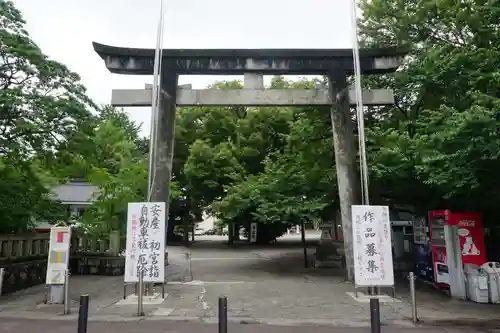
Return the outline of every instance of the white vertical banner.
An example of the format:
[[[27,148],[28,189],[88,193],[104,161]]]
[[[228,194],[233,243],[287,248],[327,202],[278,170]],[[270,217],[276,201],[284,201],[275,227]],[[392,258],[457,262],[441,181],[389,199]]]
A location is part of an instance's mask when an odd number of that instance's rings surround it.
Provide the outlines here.
[[[71,227],[62,226],[60,227],[52,227],[50,231],[49,252],[47,264],[46,281],[46,285],[61,285],[65,283],[66,270],[68,269],[71,237]]]
[[[363,287],[390,286],[394,286],[394,279],[392,249],[391,234],[391,229],[389,213],[389,208],[386,206],[352,205],[352,212],[353,234],[353,245],[355,282],[356,286]]]
[[[126,257],[124,281],[127,283],[139,282],[139,276],[142,272],[144,282],[164,283],[165,279],[165,211],[166,207],[164,202],[144,202],[140,203],[128,203],[127,226]]]
[[[255,243],[257,242],[257,227],[258,229],[257,223],[253,222],[250,225],[250,242]]]

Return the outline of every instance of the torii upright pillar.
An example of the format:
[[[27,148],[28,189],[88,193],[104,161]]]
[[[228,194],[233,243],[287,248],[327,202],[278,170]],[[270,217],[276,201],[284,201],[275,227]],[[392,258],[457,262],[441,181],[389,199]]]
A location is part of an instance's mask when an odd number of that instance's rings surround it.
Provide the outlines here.
[[[157,129],[156,152],[154,164],[155,164],[155,171],[153,175],[152,196],[151,201],[166,202],[165,210],[166,232],[165,238],[167,238],[169,226],[169,207],[171,192],[171,180],[174,155],[175,135],[176,102],[177,92],[178,75],[170,61],[166,60],[163,64],[160,91],[160,96],[157,121]]]
[[[329,85],[330,95],[333,102],[330,110],[335,158],[336,169],[340,208],[340,213],[343,233],[344,249],[345,253],[344,257],[347,270],[347,276],[349,280],[354,280],[354,268],[353,245],[352,224],[351,209],[353,204],[361,203],[359,179],[357,176],[356,154],[356,150],[352,117],[350,110],[348,91],[348,86],[346,80],[346,73],[340,72],[329,73]]]

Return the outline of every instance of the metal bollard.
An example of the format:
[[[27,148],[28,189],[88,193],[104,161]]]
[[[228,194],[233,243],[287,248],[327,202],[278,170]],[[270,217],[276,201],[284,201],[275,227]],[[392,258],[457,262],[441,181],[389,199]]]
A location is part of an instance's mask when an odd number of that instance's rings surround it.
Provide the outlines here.
[[[4,268],[0,268],[0,297],[2,294],[2,288],[3,282]]]
[[[45,285],[44,299],[43,302],[44,304],[48,304],[49,298],[50,289],[50,285]]]
[[[85,294],[80,296],[79,314],[78,317],[78,326],[77,333],[87,333],[88,316],[89,300],[89,294]]]
[[[218,308],[219,319],[218,328],[218,332],[221,333],[227,333],[227,297],[223,296],[225,297],[219,297]]]
[[[370,308],[371,328],[371,333],[381,333],[380,312],[380,305],[379,300],[377,295],[376,297],[374,297],[370,298]]]
[[[138,291],[138,310],[137,315],[140,316],[144,316],[143,304],[144,290],[144,284],[143,279],[144,275],[142,271],[141,271],[139,276]]]
[[[416,278],[414,274],[414,272],[409,272],[409,274],[408,278],[410,282],[410,292],[412,311],[412,319],[413,323],[417,323],[419,321],[417,313],[416,293],[415,286],[415,282]]]
[[[70,314],[70,308],[69,289],[69,284],[70,274],[69,270],[66,270],[65,275],[64,294],[64,314]]]

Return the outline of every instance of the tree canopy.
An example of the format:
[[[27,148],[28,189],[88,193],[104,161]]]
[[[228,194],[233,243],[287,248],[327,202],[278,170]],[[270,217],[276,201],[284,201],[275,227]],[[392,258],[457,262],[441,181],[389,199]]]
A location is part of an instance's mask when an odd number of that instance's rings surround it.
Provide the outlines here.
[[[499,1],[448,1],[361,0],[362,13],[359,24],[363,47],[404,46],[412,50],[402,67],[395,74],[363,77],[363,86],[394,89],[396,105],[366,108],[365,118],[371,199],[373,204],[406,205],[415,207],[416,212],[446,208],[481,212],[487,224],[496,224],[496,213],[500,142],[500,81]],[[74,178],[83,178],[99,187],[97,200],[82,218],[89,228],[99,233],[123,228],[127,202],[144,200],[147,189],[148,140],[140,136],[140,129],[123,111],[107,106],[96,106],[87,95],[76,74],[43,54],[26,32],[21,14],[10,1],[0,1],[0,228],[0,232],[12,232],[24,229],[37,218],[55,219],[61,216],[61,207],[50,198],[50,187]],[[286,224],[315,220],[331,220],[339,208],[329,110],[317,107],[299,108],[192,107],[178,109],[176,119],[170,229],[183,221],[200,222],[203,211],[215,215],[221,223],[247,226],[254,221],[275,230],[277,236]],[[283,77],[274,77],[271,87],[312,89],[320,79],[287,80]],[[242,88],[241,81],[214,82],[213,89]]]
[[[31,39],[24,28],[25,23],[20,12],[11,1],[0,1],[0,170],[2,186],[0,193],[0,231],[23,230],[37,218],[42,218],[49,210],[45,210],[43,203],[51,200],[45,184],[38,175],[44,168],[44,160],[51,157],[59,145],[63,143],[86,122],[91,118],[95,106],[85,93],[85,88],[80,84],[78,75],[59,62],[49,59]]]

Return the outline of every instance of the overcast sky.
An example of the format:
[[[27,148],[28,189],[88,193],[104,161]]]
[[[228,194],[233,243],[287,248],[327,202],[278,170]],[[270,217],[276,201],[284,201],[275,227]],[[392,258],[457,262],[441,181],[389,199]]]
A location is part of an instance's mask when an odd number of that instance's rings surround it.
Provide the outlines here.
[[[169,0],[165,0],[165,26],[163,42],[164,48],[340,48],[351,47],[350,0]],[[34,40],[48,56],[65,64],[74,71],[80,74],[90,96],[98,103],[109,103],[112,88],[143,88],[145,83],[152,83],[152,77],[110,74],[106,69],[103,62],[93,50],[92,41],[117,46],[155,48],[160,0],[13,0],[22,12],[27,23],[27,29]],[[192,83],[195,88],[202,88],[216,80],[239,79],[243,77],[185,76],[181,76],[180,83]],[[142,108],[125,109],[134,121],[143,124],[143,135],[149,134],[150,109]]]

